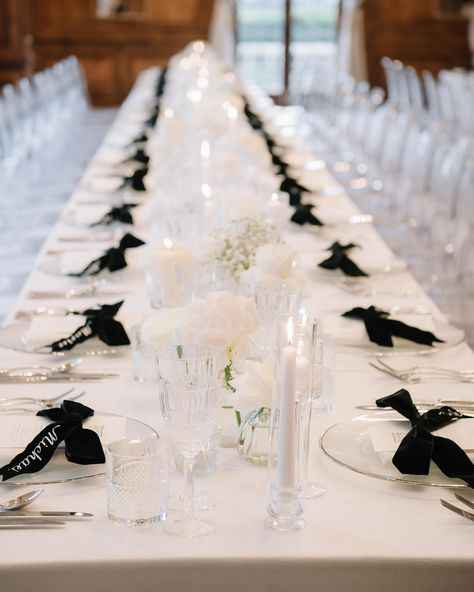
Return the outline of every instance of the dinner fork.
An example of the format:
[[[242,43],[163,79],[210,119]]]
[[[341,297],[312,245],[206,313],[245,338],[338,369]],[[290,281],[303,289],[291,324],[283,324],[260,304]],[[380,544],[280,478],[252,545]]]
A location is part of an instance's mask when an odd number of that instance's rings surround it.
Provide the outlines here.
[[[409,383],[414,384],[430,380],[447,380],[470,383],[474,383],[474,373],[469,373],[465,371],[460,371],[441,369],[415,367],[407,371],[394,369],[378,359],[376,362],[368,362],[371,366],[379,371]]]
[[[444,499],[439,499],[442,506],[451,511],[471,521],[474,521],[474,513],[470,512],[452,504]],[[474,503],[457,493],[455,493],[456,498],[463,503],[469,507],[469,508],[474,509]]]
[[[0,400],[0,407],[6,408],[4,407],[15,406],[25,404],[30,404],[47,407],[50,407],[62,400],[68,397],[68,400],[76,400],[82,397],[86,393],[83,391],[70,397],[68,395],[76,389],[72,388],[59,395],[48,398],[26,397],[2,398]]]

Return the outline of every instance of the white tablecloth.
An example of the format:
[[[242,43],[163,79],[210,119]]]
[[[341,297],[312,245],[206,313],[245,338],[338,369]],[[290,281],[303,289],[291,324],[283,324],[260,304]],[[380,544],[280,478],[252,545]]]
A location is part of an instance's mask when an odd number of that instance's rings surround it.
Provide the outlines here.
[[[328,425],[362,414],[354,406],[396,391],[403,384],[370,368],[367,357],[339,352],[336,358],[335,410],[331,414],[315,416],[310,464],[312,477],[327,486],[326,496],[304,502],[307,529],[295,534],[282,533],[263,528],[266,511],[266,471],[242,460],[233,449],[221,449],[216,473],[199,481],[199,487],[212,493],[218,502],[212,513],[218,531],[202,539],[184,540],[166,535],[159,527],[140,529],[121,529],[107,520],[105,477],[47,486],[47,491],[36,505],[38,509],[82,510],[96,514],[92,521],[71,523],[59,530],[1,531],[0,591],[35,592],[64,589],[69,592],[182,591],[230,592],[244,590],[282,592],[363,590],[367,592],[473,590],[474,569],[474,525],[440,507],[439,497],[452,498],[452,492],[436,488],[409,486],[365,477],[338,466],[323,455],[316,440]],[[156,386],[135,382],[131,375],[131,356],[87,360],[86,367],[118,371],[121,377],[83,386],[88,390],[83,402],[100,411],[124,414],[162,430]],[[371,304],[375,298],[355,298],[331,284],[313,283],[310,287],[312,307],[320,311],[342,311],[360,303]],[[141,319],[148,305],[142,275],[130,273],[129,281],[116,284],[117,293],[125,296],[128,325]],[[472,398],[472,384],[428,383],[408,387],[414,398],[431,400],[439,397]],[[17,304],[17,309],[31,308],[44,302],[25,299],[29,289],[57,288],[65,283],[35,268]],[[330,241],[302,228],[286,228],[285,239],[310,258],[311,250]],[[466,344],[434,355],[428,360],[444,366],[474,367],[474,357]],[[64,385],[0,385],[0,396],[31,392],[35,395],[60,393]],[[362,239],[375,250],[387,249],[370,225],[353,229],[340,238]],[[413,290],[413,298],[402,301],[432,305],[407,272],[398,278],[399,289]],[[56,240],[71,229],[59,221],[37,261],[42,261],[48,251],[64,246]],[[1,349],[2,364],[22,365],[41,358]],[[310,182],[321,186],[336,185],[325,170],[308,172]],[[340,210],[357,211],[345,194],[333,197]],[[127,116],[126,104],[108,138],[112,138]],[[0,486],[0,497],[7,498],[17,490],[5,484]],[[97,301],[82,299],[71,303],[81,309]],[[176,471],[172,474],[173,489],[178,491],[181,479]],[[406,365],[420,363],[420,357],[405,357]],[[381,296],[376,302],[382,305],[390,300]],[[77,200],[83,191],[79,189],[70,199]],[[127,105],[133,105],[133,94]]]

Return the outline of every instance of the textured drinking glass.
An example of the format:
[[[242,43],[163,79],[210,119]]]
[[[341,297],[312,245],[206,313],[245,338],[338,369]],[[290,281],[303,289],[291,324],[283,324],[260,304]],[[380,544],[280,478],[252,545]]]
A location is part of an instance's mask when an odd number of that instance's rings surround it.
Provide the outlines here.
[[[210,382],[218,382],[223,366],[223,358],[221,350],[213,346],[201,345],[177,344],[169,346],[159,347],[156,352],[158,371],[158,377],[171,382],[176,381],[181,381],[184,375],[207,376]]]
[[[165,443],[157,437],[150,437],[141,439],[130,439],[124,438],[108,444],[106,451],[107,469],[108,516],[111,521],[119,525],[128,527],[143,526],[154,524],[166,518],[168,498],[168,484],[169,450]]]
[[[180,380],[175,380],[171,383],[163,379],[159,382],[161,409],[173,447],[183,458],[183,471],[186,488],[183,498],[184,504],[184,514],[180,517],[166,523],[165,528],[168,533],[177,536],[190,538],[210,534],[215,530],[215,524],[210,521],[197,516],[194,483],[194,472],[196,457],[207,444],[215,428],[215,423],[218,401],[218,390],[217,383],[211,384],[207,375],[197,375],[183,374]]]
[[[131,329],[132,361],[133,369],[133,378],[139,382],[157,382],[157,374],[155,354],[156,347],[142,339],[141,332],[141,325],[134,325]]]

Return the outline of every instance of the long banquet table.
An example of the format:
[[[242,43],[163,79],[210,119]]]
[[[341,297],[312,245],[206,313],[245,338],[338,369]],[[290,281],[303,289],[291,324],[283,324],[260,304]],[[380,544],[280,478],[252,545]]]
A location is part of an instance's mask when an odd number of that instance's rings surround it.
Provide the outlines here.
[[[233,449],[223,448],[219,451],[218,470],[198,484],[214,495],[218,503],[212,513],[218,531],[202,539],[186,540],[166,535],[160,527],[121,529],[107,520],[105,477],[48,486],[36,508],[92,511],[94,520],[68,523],[65,528],[51,530],[1,531],[0,590],[20,592],[64,589],[68,592],[186,590],[215,591],[266,590],[274,592],[327,590],[333,592],[355,590],[371,591],[472,591],[474,571],[474,525],[440,507],[439,497],[452,498],[452,493],[435,487],[419,487],[378,480],[351,472],[327,459],[318,447],[318,437],[327,426],[363,414],[354,407],[390,393],[405,385],[370,368],[367,357],[338,351],[335,364],[335,407],[332,412],[314,416],[310,469],[312,477],[327,486],[326,496],[304,502],[306,530],[292,534],[265,529],[267,471],[243,461]],[[115,357],[86,359],[87,368],[118,371],[119,376],[83,386],[88,392],[82,401],[95,409],[138,419],[162,431],[156,385],[134,382],[130,353]],[[305,181],[320,192],[319,209],[320,215],[334,207],[349,214],[358,212],[346,194],[336,191],[336,183],[324,168],[307,167]],[[125,313],[128,326],[142,319],[148,300],[140,271],[127,276],[127,283],[113,282],[113,289],[126,298]],[[327,310],[345,310],[353,306],[355,297],[340,290],[335,284],[308,282],[309,301],[318,315]],[[472,400],[472,384],[439,383],[409,385],[413,398],[431,400],[445,396]],[[144,72],[123,107],[95,159],[100,161],[106,147],[120,140],[120,130],[129,124],[134,102],[155,72]],[[61,279],[50,276],[35,267],[8,321],[12,322],[16,311],[39,305],[51,306],[52,300],[27,301],[28,291],[65,286]],[[464,344],[432,355],[429,360],[447,367],[474,367],[474,357],[468,346]],[[286,228],[284,239],[310,260],[312,244],[329,241],[303,228]],[[0,385],[0,397],[30,392],[37,396],[55,394],[63,385]],[[408,290],[413,295],[402,302],[434,306],[407,271],[397,276],[397,287]],[[369,223],[345,230],[375,250],[390,252]],[[60,220],[39,254],[38,264],[51,252],[65,247],[58,239],[71,229]],[[31,363],[31,355],[1,349],[2,365],[21,365]],[[69,207],[83,198],[87,179],[96,174],[93,161],[72,198]],[[68,305],[84,308],[95,303],[96,298],[68,301]],[[15,488],[1,484],[1,498],[8,498]],[[404,357],[403,366],[419,363],[420,357]],[[281,121],[289,118],[292,111],[277,110]],[[357,298],[357,302],[372,304],[375,296]],[[145,239],[146,229],[138,227],[133,232]],[[298,148],[298,135],[285,138]],[[378,305],[389,303],[389,296],[379,296]],[[172,473],[173,485],[179,487],[179,474]],[[50,362],[37,356],[34,363]]]

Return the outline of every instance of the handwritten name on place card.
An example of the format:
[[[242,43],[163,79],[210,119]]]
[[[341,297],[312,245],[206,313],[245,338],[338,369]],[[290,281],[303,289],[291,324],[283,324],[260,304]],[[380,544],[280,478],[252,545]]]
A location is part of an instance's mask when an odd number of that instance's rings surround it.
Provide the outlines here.
[[[409,421],[385,421],[369,427],[369,432],[375,452],[395,452],[404,437],[411,428]],[[474,420],[466,419],[459,421],[453,422],[437,431],[433,434],[451,439],[467,452],[474,452]]]
[[[23,448],[51,421],[45,418],[34,416],[20,416],[10,415],[0,417],[0,448]],[[83,422],[83,426],[94,431],[99,435],[102,445],[105,445],[124,436],[126,427],[126,417],[106,416],[96,415],[88,418]]]

